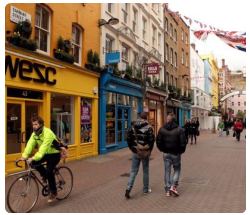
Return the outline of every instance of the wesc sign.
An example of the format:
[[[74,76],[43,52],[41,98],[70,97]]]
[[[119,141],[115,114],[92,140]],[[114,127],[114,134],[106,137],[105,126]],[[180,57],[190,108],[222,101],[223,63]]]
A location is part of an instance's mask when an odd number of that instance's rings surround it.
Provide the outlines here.
[[[152,64],[146,64],[146,70],[148,75],[160,74],[159,73],[159,64],[155,63],[150,63]]]
[[[11,78],[16,78],[17,74],[19,75],[20,79],[24,80],[37,82],[40,83],[45,83],[49,85],[54,85],[56,84],[56,80],[51,78],[56,74],[56,69],[52,67],[47,67],[43,64],[33,63],[27,60],[22,60],[18,58],[16,58],[14,64],[10,55],[6,55],[8,56],[5,56],[5,74],[9,71]],[[37,74],[35,78],[30,76],[34,76],[31,74],[33,73]]]

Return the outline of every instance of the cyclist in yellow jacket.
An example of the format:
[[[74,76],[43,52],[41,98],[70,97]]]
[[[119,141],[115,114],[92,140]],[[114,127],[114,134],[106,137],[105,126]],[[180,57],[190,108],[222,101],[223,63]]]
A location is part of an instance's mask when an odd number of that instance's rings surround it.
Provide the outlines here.
[[[49,188],[50,189],[50,193],[48,201],[49,203],[54,201],[57,195],[57,191],[54,173],[54,169],[60,160],[60,148],[55,149],[54,142],[56,140],[56,136],[51,129],[44,126],[44,121],[40,116],[36,116],[31,119],[33,129],[33,133],[28,141],[24,151],[22,155],[21,160],[27,160],[28,163],[39,172],[42,177],[45,183],[47,178],[48,182]],[[38,147],[38,151],[31,157],[30,156],[32,152],[35,147]],[[43,167],[45,166],[40,164],[45,162],[47,163],[47,168]]]

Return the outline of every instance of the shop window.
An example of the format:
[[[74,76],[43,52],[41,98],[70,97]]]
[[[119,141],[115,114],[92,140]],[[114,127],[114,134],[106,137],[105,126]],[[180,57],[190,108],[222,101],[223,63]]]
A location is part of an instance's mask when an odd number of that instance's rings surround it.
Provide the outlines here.
[[[115,144],[116,122],[115,117],[116,119],[115,108],[115,104],[107,104],[106,109],[106,145],[108,145]]]
[[[51,96],[51,130],[56,134],[58,138],[62,139],[65,143],[69,144],[73,144],[74,136],[74,126],[73,128],[74,123],[73,118],[74,114],[73,109],[74,111],[74,98],[75,97],[61,94],[54,94],[54,92]]]
[[[138,113],[138,99],[136,97],[132,97],[131,100],[132,107],[132,111],[131,114],[132,112],[131,119],[133,121],[135,121],[137,119]]]
[[[93,142],[92,141],[92,100],[90,99],[85,98],[81,98],[81,134],[81,143]]]
[[[35,38],[38,48],[38,50],[42,50],[41,51],[46,53],[49,54],[49,49],[50,31],[50,23],[51,15],[47,8],[43,7],[45,6],[37,5],[36,7],[35,26]]]

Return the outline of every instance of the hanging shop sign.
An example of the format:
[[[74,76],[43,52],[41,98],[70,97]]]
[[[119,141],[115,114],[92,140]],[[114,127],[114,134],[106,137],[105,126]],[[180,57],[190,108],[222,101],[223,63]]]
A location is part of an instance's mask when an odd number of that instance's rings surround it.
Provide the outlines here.
[[[152,75],[159,74],[159,64],[155,63],[149,63],[151,64],[146,64],[145,69],[146,67],[146,71],[148,75]]]

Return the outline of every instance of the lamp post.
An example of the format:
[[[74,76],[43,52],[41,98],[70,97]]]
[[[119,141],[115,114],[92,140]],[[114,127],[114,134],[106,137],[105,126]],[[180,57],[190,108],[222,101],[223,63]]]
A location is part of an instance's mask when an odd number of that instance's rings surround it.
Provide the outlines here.
[[[99,19],[98,24],[99,28],[100,27],[103,25],[108,25],[106,24],[111,25],[115,25],[119,23],[119,19],[115,18],[111,18],[107,21],[103,19]]]

